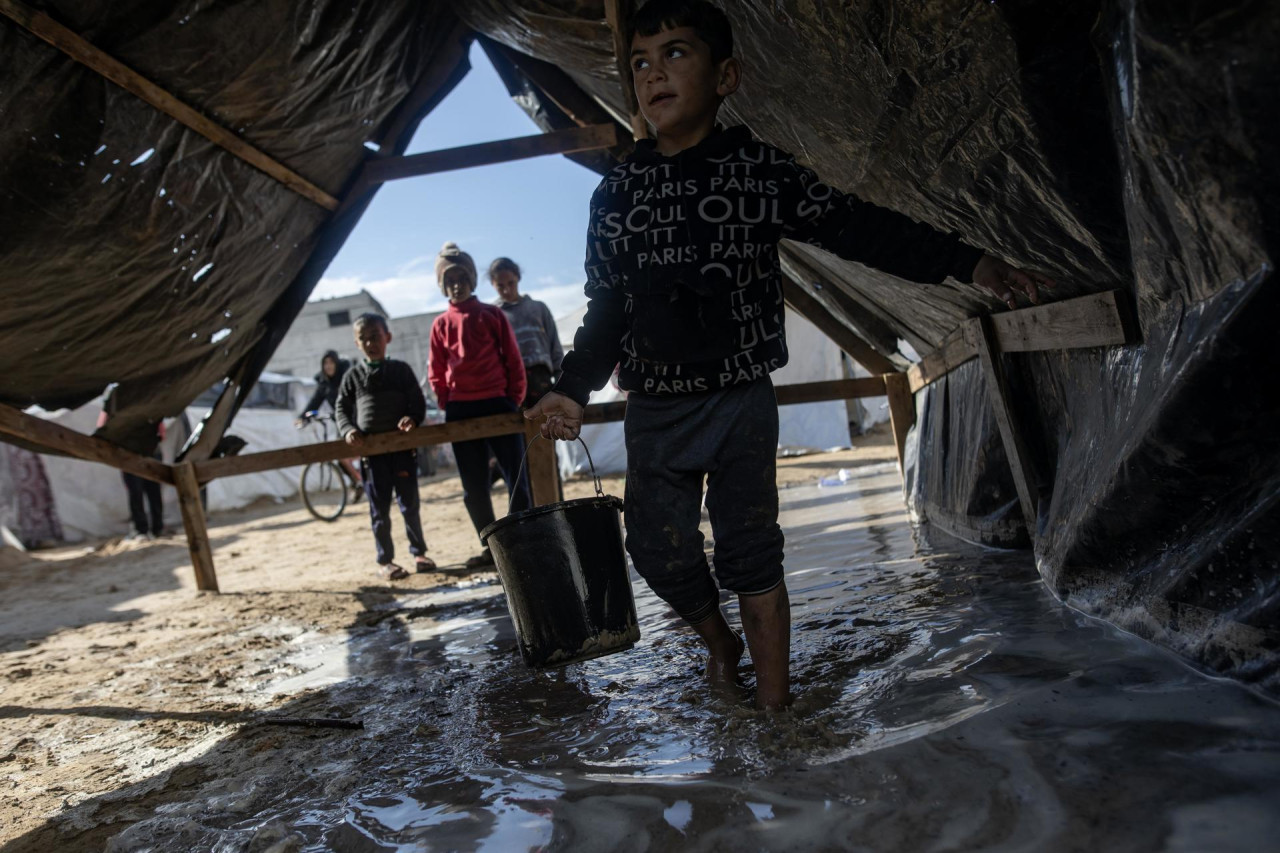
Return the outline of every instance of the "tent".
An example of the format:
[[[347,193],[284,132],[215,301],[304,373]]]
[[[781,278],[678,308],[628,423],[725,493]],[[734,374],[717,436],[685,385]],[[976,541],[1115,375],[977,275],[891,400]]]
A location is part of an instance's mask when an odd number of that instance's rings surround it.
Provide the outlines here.
[[[731,5],[748,80],[722,117],[796,154],[837,186],[961,236],[1019,264],[1056,272],[1061,309],[1013,316],[971,285],[916,286],[796,244],[782,247],[791,303],[844,348],[884,367],[907,371],[900,338],[925,357],[908,376],[916,423],[904,446],[911,508],[927,528],[1001,546],[1031,547],[1046,585],[1069,603],[1171,647],[1212,670],[1280,690],[1280,573],[1272,556],[1280,532],[1277,400],[1256,387],[1278,364],[1272,340],[1280,143],[1273,103],[1280,62],[1280,19],[1266,3],[1139,2],[798,4],[745,0]],[[410,131],[466,70],[466,45],[479,38],[520,103],[544,130],[632,123],[605,13],[631,4],[572,0],[285,0],[209,5],[7,0],[0,8],[0,289],[0,401],[10,407],[78,408],[118,381],[123,407],[103,438],[147,453],[156,421],[177,415],[208,386],[229,381],[184,459],[208,458],[331,258],[405,147]],[[597,171],[617,161],[625,144],[571,155]],[[1131,307],[1124,337],[1094,334]]]
[[[52,493],[52,516],[59,524],[58,534],[47,539],[76,543],[91,538],[123,535],[128,529],[128,508],[119,472],[101,465],[61,455],[39,455]],[[317,440],[317,435],[293,428],[293,420],[313,389],[314,380],[269,373],[261,375],[256,386],[256,399],[237,416],[234,432],[250,448],[261,450],[295,446]],[[211,511],[238,509],[261,499],[281,500],[297,495],[299,468],[289,468],[215,481],[207,488],[207,508]],[[165,438],[156,449],[163,460],[173,462],[190,433],[190,424],[199,423],[209,412],[208,406],[192,405],[177,417],[164,420]],[[102,410],[101,398],[76,409],[42,413],[42,418],[80,432],[92,432]],[[167,527],[181,525],[175,491],[166,488],[161,490]]]

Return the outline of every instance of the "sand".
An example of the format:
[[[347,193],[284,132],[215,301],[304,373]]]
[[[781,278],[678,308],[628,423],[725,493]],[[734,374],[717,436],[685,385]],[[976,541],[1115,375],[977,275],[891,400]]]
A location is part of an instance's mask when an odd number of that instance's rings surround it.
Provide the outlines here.
[[[254,767],[285,773],[289,767],[324,760],[327,733],[264,727],[261,716],[285,708],[290,716],[358,716],[359,700],[326,688],[342,681],[342,672],[326,674],[322,652],[314,666],[298,660],[300,650],[376,634],[391,602],[428,590],[466,600],[500,601],[494,575],[462,573],[460,563],[478,550],[455,477],[444,475],[423,482],[423,519],[432,558],[456,572],[390,583],[376,576],[366,510],[362,503],[331,525],[313,520],[297,501],[260,505],[210,518],[210,535],[222,594],[196,592],[184,538],[180,534],[149,543],[106,542],[27,554],[0,549],[0,842],[6,850],[97,850],[131,824],[210,781]],[[838,470],[893,460],[891,438],[883,426],[852,450],[780,460],[779,486],[808,485]],[[566,499],[592,494],[589,481],[566,483]],[[607,478],[606,493],[622,494],[621,480]],[[399,549],[406,548],[398,520],[394,528]]]

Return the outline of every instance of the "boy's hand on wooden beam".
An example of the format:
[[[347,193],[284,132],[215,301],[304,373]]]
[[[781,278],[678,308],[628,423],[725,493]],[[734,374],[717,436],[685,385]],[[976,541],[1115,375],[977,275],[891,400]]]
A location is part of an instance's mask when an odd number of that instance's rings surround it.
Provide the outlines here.
[[[545,395],[533,406],[524,412],[524,416],[530,420],[545,418],[539,429],[543,438],[572,441],[577,439],[581,429],[583,416],[583,407],[569,397],[554,391]]]
[[[361,447],[364,443],[364,436],[359,430],[352,430],[344,437],[347,444],[353,447]]]
[[[417,423],[409,416],[405,416],[400,419],[397,425],[398,430],[402,432],[409,432],[413,430],[417,427]]]
[[[973,282],[990,291],[1011,309],[1017,309],[1016,293],[1022,293],[1034,304],[1040,304],[1039,289],[1051,290],[1055,285],[1053,280],[1042,274],[1017,268],[1000,259],[987,254],[983,256],[975,267],[973,273]]]

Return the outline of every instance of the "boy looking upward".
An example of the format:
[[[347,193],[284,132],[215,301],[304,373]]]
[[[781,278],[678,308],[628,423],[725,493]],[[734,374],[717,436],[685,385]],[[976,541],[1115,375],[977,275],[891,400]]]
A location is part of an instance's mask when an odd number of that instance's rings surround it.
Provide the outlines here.
[[[952,236],[827,186],[785,152],[754,139],[744,126],[724,130],[715,125],[719,106],[739,85],[742,67],[734,57],[731,25],[722,11],[704,0],[652,0],[633,16],[631,58],[637,102],[658,137],[640,141],[629,159],[606,175],[592,197],[586,266],[588,309],[555,389],[525,415],[546,418],[542,434],[566,440],[576,437],[590,391],[602,387],[620,362],[619,384],[629,395],[625,426],[628,460],[626,507],[627,549],[645,582],[696,630],[709,649],[708,676],[714,681],[733,680],[744,647],[725,621],[704,555],[699,522],[703,477],[715,543],[714,564],[719,586],[737,594],[757,679],[756,706],[777,709],[789,701],[789,603],[783,576],[783,534],[777,522],[776,452],[779,423],[770,373],[788,362],[777,242],[784,237],[808,242],[839,255],[912,281],[940,283],[948,276],[986,286],[1013,308],[1016,290],[1037,301],[1037,285],[1052,286],[1050,280],[1015,269]]]
[[[422,423],[426,415],[425,396],[411,368],[403,362],[386,358],[386,350],[392,338],[386,319],[379,314],[367,313],[358,317],[353,324],[355,341],[365,359],[346,371],[339,388],[335,408],[338,431],[349,446],[362,448],[368,435],[396,431],[411,431]],[[415,449],[361,457],[361,468],[376,546],[378,572],[390,581],[408,577],[408,572],[393,561],[395,550],[391,534],[390,507],[392,496],[396,496],[418,572],[432,571],[437,567],[428,556],[419,513],[418,469]]]

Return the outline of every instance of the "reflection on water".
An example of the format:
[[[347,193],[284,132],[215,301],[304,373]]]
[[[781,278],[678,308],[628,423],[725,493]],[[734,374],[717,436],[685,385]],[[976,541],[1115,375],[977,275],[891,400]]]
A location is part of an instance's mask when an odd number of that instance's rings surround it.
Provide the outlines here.
[[[636,586],[643,638],[633,651],[548,672],[530,672],[520,663],[503,602],[491,584],[417,595],[396,602],[385,629],[352,638],[345,651],[344,671],[376,688],[378,705],[364,709],[370,735],[335,743],[334,765],[303,793],[281,792],[250,817],[221,821],[203,801],[200,836],[186,824],[181,848],[162,817],[128,831],[155,849],[249,850],[277,837],[295,839],[286,849],[328,850],[687,850],[1259,849],[1280,836],[1280,717],[1275,706],[1234,685],[1203,679],[1163,652],[1057,605],[1038,581],[1028,555],[981,551],[959,543],[918,550],[901,508],[896,471],[884,466],[859,470],[848,486],[783,492],[793,623],[794,712],[768,717],[714,697],[702,684],[697,641],[641,583]],[[337,672],[318,643],[308,666],[323,684]]]

